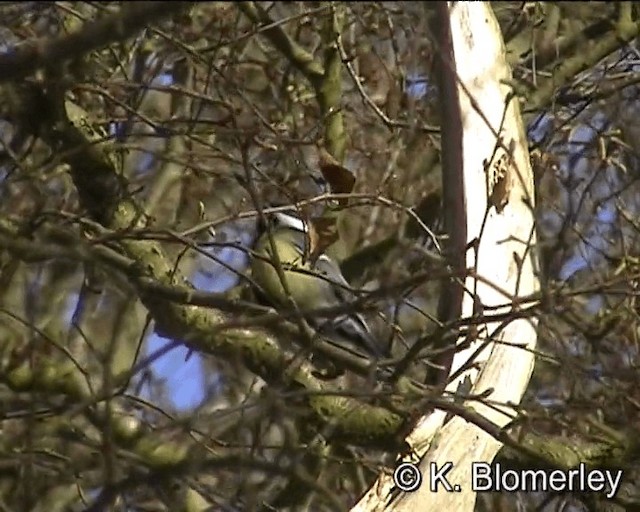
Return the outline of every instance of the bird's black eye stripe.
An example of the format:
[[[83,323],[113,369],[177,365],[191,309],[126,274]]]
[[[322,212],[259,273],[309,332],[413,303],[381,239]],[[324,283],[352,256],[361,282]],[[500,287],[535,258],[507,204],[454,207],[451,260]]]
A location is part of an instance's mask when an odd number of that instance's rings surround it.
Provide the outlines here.
[[[314,183],[320,187],[324,187],[323,188],[327,186],[327,182],[324,178],[323,176],[319,175],[311,174],[311,178],[314,182]]]

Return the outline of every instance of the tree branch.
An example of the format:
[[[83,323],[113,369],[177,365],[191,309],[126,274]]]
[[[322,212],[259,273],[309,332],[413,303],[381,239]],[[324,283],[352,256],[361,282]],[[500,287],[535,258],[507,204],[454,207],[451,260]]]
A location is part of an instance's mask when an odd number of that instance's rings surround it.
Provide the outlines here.
[[[275,47],[308,79],[312,82],[322,78],[325,72],[322,64],[315,59],[312,55],[290,38],[281,25],[276,24],[262,7],[254,2],[238,2],[238,7],[251,21],[264,27],[264,33]]]
[[[634,23],[625,15],[628,11],[623,2],[621,6],[621,17],[614,31],[609,32],[604,36],[587,52],[582,52],[564,60],[553,73],[536,91],[532,93],[526,104],[525,113],[536,112],[543,108],[551,102],[558,90],[570,82],[581,72],[592,67],[602,59],[633,39],[640,34],[640,23]]]
[[[332,435],[359,444],[372,444],[383,447],[397,447],[396,433],[403,424],[403,417],[385,408],[366,404],[353,398],[341,396],[325,382],[315,377],[313,365],[305,360],[301,362],[289,351],[283,350],[280,345],[281,339],[264,329],[244,328],[218,329],[229,320],[221,311],[194,305],[181,305],[147,290],[141,284],[146,278],[162,285],[194,288],[166,258],[162,247],[157,241],[122,239],[120,244],[126,256],[134,261],[137,272],[128,276],[138,291],[139,297],[155,320],[157,332],[163,336],[181,341],[191,349],[235,360],[241,359],[248,368],[268,382],[302,387],[308,392],[307,401],[320,425],[330,424]],[[126,192],[127,185],[117,172],[110,155],[108,142],[96,142],[98,135],[88,120],[86,112],[73,102],[39,92],[31,102],[25,95],[34,89],[21,90],[22,101],[10,107],[27,109],[13,114],[15,118],[24,120],[32,112],[27,105],[40,105],[47,114],[35,117],[43,126],[31,126],[71,168],[71,175],[81,200],[92,216],[109,229],[116,231],[147,227],[147,219],[140,207]]]
[[[64,36],[26,43],[0,56],[0,82],[17,81],[32,73],[39,68],[52,65],[59,66],[62,62],[76,58],[115,42],[127,39],[152,23],[184,10],[191,5],[191,2],[163,1],[144,3],[138,2],[124,3],[119,12],[108,16],[101,20],[85,24],[81,30]]]
[[[324,64],[320,62],[312,55],[290,38],[281,25],[276,24],[262,7],[254,2],[238,2],[239,8],[250,20],[264,28],[264,33],[274,47],[280,51],[309,81],[314,89],[324,123],[324,132],[325,144],[329,152],[339,163],[343,160],[346,147],[346,140],[343,117],[341,110],[342,92],[342,79],[341,75],[342,61],[338,45],[338,39],[342,30],[344,15],[341,11],[341,7],[331,5],[331,15],[326,23],[323,36],[324,54]]]

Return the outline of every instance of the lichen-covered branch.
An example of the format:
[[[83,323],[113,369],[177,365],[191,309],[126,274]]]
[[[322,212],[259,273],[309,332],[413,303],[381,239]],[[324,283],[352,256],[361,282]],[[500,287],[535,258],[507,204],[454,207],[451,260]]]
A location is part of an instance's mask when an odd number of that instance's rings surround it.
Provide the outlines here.
[[[325,141],[328,151],[340,162],[344,159],[346,144],[343,116],[341,111],[342,91],[342,61],[338,46],[338,40],[344,24],[344,15],[342,7],[331,5],[331,17],[326,22],[324,37],[325,50],[324,55],[324,77],[314,85],[325,124]]]
[[[127,39],[152,23],[187,9],[192,2],[168,1],[143,3],[124,3],[118,12],[97,21],[85,24],[82,29],[70,34],[24,44],[8,52],[0,54],[0,82],[13,81],[23,78],[41,67],[49,66],[53,63],[57,66],[66,61],[85,55],[90,52],[104,47],[111,43]]]
[[[301,387],[310,393],[308,401],[319,423],[331,422],[333,434],[357,442],[385,445],[394,444],[394,434],[402,424],[402,417],[382,407],[368,405],[351,398],[334,396],[337,390],[331,390],[326,383],[316,378],[309,362],[291,366],[292,355],[281,348],[277,336],[267,330],[254,328],[216,329],[229,319],[219,310],[192,305],[181,305],[149,292],[142,285],[138,289],[140,298],[155,320],[157,332],[166,337],[180,340],[195,350],[236,360],[240,358],[248,368],[268,381]],[[30,101],[22,90],[21,101],[13,105],[18,111],[12,113],[15,120],[33,118],[32,108],[44,107],[40,116],[42,137],[67,163],[82,203],[96,220],[109,229],[117,231],[145,227],[147,219],[139,206],[126,192],[126,182],[118,172],[110,156],[109,143],[96,143],[99,136],[88,121],[86,113],[74,103],[59,96],[46,95],[42,92]],[[152,279],[160,284],[191,287],[187,280],[170,265],[159,242],[124,239],[120,244],[127,257],[135,261],[135,268],[128,274],[134,285],[141,279]]]
[[[544,81],[530,96],[526,102],[525,112],[535,112],[543,108],[551,102],[558,90],[572,81],[579,73],[592,67],[604,58],[625,44],[637,37],[640,33],[640,23],[633,22],[628,8],[621,4],[621,15],[615,30],[610,31],[595,42],[588,52],[581,51],[572,56],[565,58],[553,71],[552,76]]]
[[[334,158],[340,162],[343,160],[346,147],[346,139],[343,116],[341,111],[342,89],[342,79],[341,75],[342,61],[338,46],[338,37],[343,28],[344,16],[341,6],[331,5],[331,14],[326,24],[323,36],[324,56],[324,63],[322,63],[293,40],[286,32],[281,25],[277,24],[261,6],[254,2],[239,2],[238,7],[250,20],[263,28],[263,33],[273,45],[277,49],[308,79],[314,89],[324,122],[324,131],[325,145]]]
[[[313,82],[322,78],[324,74],[324,69],[320,63],[311,54],[289,37],[281,25],[275,23],[261,5],[254,2],[238,2],[238,7],[251,21],[264,27],[264,34],[279,51],[308,79]]]

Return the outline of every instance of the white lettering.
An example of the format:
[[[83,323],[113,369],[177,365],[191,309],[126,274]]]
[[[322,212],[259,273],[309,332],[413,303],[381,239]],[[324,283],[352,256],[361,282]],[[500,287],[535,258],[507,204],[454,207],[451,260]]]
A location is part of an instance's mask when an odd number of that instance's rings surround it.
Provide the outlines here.
[[[545,471],[540,469],[541,470],[522,470],[522,479],[523,489],[530,491],[541,491],[546,489],[547,485],[546,486],[547,474]],[[531,480],[529,484],[527,484],[527,480]]]
[[[572,481],[570,475],[568,479],[567,475],[561,470],[554,470],[549,473],[547,481],[546,490],[550,490],[558,492],[566,490],[567,480],[570,482]]]
[[[614,481],[612,473],[606,469],[605,474],[607,482],[610,488],[610,492],[606,494],[607,499],[613,498],[617,493],[621,482],[622,474],[622,470],[616,470],[616,477]]]
[[[439,470],[436,463],[432,462],[430,465],[430,488],[431,492],[437,492],[438,488],[438,483],[442,484],[445,490],[453,493],[454,489],[450,482],[447,480],[446,475],[453,467],[453,463],[449,462],[445,463]]]
[[[587,486],[591,491],[595,492],[599,492],[604,490],[605,484],[605,477],[601,470],[592,470],[587,476]]]
[[[491,464],[478,462],[472,464],[472,488],[475,492],[492,491],[546,491],[563,492],[567,491],[590,492],[606,492],[606,498],[612,498],[618,492],[622,478],[622,470],[613,471],[609,470],[589,469],[583,462],[576,468],[565,470],[558,469],[549,471],[540,469],[526,469],[518,470],[502,468],[500,463]],[[451,468],[445,465],[439,472],[434,474],[432,469],[432,485],[440,481],[446,489],[450,491],[450,485],[444,476]]]
[[[491,476],[491,466],[487,463],[482,463],[478,462],[476,463],[472,463],[472,490],[475,492],[479,492],[493,490],[492,485],[493,484]]]
[[[567,486],[562,489],[567,489],[570,491],[579,490],[581,489],[580,476],[580,471],[581,465],[579,465],[577,469],[572,469],[567,472]]]
[[[503,489],[508,492],[512,492],[520,489],[520,479],[517,471],[513,470],[507,470],[503,473],[502,473],[499,480],[501,484]],[[499,464],[496,464],[496,469],[498,472],[500,468]],[[511,480],[511,483],[508,481]]]

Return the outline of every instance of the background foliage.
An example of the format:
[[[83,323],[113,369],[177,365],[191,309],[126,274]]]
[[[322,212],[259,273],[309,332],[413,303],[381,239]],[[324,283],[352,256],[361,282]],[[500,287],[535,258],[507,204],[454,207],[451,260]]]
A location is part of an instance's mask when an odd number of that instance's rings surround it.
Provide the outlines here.
[[[440,190],[440,110],[432,66],[438,50],[431,36],[431,8],[412,2],[352,3],[77,3],[11,2],[0,5],[0,99],[0,510],[341,510],[352,504],[380,472],[392,468],[407,429],[438,395],[424,375],[459,325],[438,329],[435,315],[439,282],[448,275],[426,226],[437,231]],[[489,510],[583,510],[636,505],[634,428],[637,420],[638,313],[635,302],[638,268],[637,101],[637,7],[631,3],[494,2],[515,76],[513,87],[524,107],[537,181],[540,273],[545,287],[533,310],[540,321],[541,352],[520,425],[524,432],[579,448],[605,436],[628,447],[603,461],[626,469],[624,492],[606,506],[593,496],[483,495],[477,507]],[[271,311],[257,304],[245,268],[259,217],[270,204],[297,204],[307,216],[335,212],[336,203],[321,184],[319,154],[321,147],[357,177],[348,207],[336,213],[340,240],[331,249],[353,287],[363,290],[361,304],[379,336],[393,340],[394,355],[401,358],[410,344],[422,338],[428,347],[407,371],[421,390],[381,383],[358,355],[316,339],[290,311]],[[340,361],[349,370],[337,380],[319,378],[316,355]],[[429,315],[412,324],[408,301]]]

